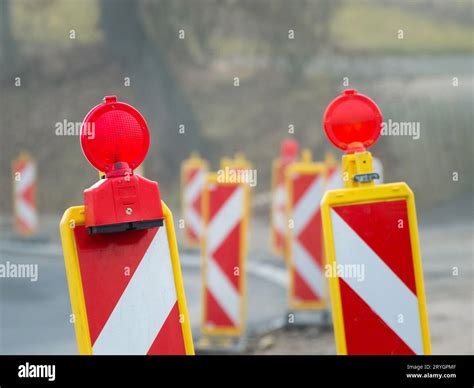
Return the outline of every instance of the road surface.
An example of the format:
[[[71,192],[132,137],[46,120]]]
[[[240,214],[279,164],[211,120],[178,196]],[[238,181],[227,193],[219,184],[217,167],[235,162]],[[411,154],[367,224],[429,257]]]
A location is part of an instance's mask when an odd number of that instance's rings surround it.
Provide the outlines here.
[[[37,263],[39,267],[39,280],[31,283],[28,279],[0,279],[0,354],[77,354],[73,325],[69,320],[70,306],[64,264],[59,244],[57,228],[59,217],[44,217],[42,230],[44,241],[28,244],[14,239],[8,231],[8,222],[0,218],[0,262]],[[473,354],[474,306],[474,257],[472,201],[470,197],[463,202],[456,202],[419,217],[421,246],[433,354]],[[335,354],[333,335],[331,331],[322,331],[314,327],[281,329],[262,335],[258,335],[286,317],[286,273],[282,260],[269,255],[268,222],[262,217],[252,219],[250,251],[248,262],[248,318],[250,354]],[[189,311],[195,339],[199,338],[200,296],[199,253],[181,250],[182,268]]]

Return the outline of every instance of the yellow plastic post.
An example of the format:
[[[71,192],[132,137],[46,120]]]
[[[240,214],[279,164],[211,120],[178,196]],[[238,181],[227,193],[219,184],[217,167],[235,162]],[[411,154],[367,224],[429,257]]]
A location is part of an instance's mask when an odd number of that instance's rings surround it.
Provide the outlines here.
[[[227,168],[231,168],[233,164],[233,160],[232,159],[227,157],[222,157],[220,161],[220,165],[221,169],[225,169],[227,166]]]
[[[312,161],[312,151],[308,148],[304,148],[306,149],[303,149],[301,157],[302,158],[302,162],[307,163],[311,163]]]
[[[374,179],[366,182],[358,182],[354,181],[354,176],[360,174],[369,174],[373,172],[372,155],[368,150],[363,152],[358,152],[351,154],[347,154],[343,155],[342,160],[342,169],[344,186],[345,188],[364,187],[375,186]]]

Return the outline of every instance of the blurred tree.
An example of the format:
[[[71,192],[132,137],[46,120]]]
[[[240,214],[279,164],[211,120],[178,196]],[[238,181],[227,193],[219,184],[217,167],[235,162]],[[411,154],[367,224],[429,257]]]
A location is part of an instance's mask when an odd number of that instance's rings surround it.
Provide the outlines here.
[[[165,0],[156,2],[156,22],[161,24],[164,32],[161,38],[161,44],[156,44],[146,30],[140,2],[133,0],[101,0],[101,21],[105,42],[104,46],[109,52],[120,64],[123,69],[124,77],[130,77],[137,95],[151,124],[156,123],[157,128],[150,127],[150,131],[157,131],[159,135],[152,138],[152,150],[158,150],[157,154],[151,151],[150,159],[156,163],[158,153],[160,164],[154,163],[146,167],[153,173],[158,173],[161,178],[172,180],[179,168],[180,162],[193,150],[199,147],[202,140],[199,125],[194,115],[191,105],[177,80],[170,63],[167,48],[178,44],[178,31],[174,23],[175,18],[179,15],[180,8],[174,5],[172,1]],[[184,134],[179,132],[180,126],[184,126]]]
[[[16,64],[16,49],[15,42],[13,39],[11,28],[10,0],[1,0],[0,3],[0,78],[3,79],[10,75]]]
[[[261,39],[268,47],[268,57],[279,59],[290,81],[295,82],[302,80],[304,75],[304,70],[309,63],[317,54],[322,47],[328,43],[330,36],[330,23],[333,12],[339,4],[339,0],[299,0],[295,1],[281,0],[243,0],[239,1],[228,1],[234,7],[242,7],[246,15],[246,19],[254,21],[257,34],[257,39]]]
[[[258,48],[258,54],[274,61],[285,70],[291,81],[302,79],[306,65],[314,58],[323,45],[328,43],[330,36],[330,19],[340,0],[298,0],[294,1],[282,0],[201,0],[194,1],[183,0],[142,0],[143,16],[150,35],[157,46],[179,59],[197,64],[204,64],[213,60],[212,39],[224,37],[243,40]],[[186,33],[185,38],[177,42],[176,37],[180,29]]]
[[[286,0],[202,0],[198,1],[178,0],[117,0],[101,0],[101,18],[105,41],[105,46],[133,80],[148,115],[155,118],[161,135],[157,141],[160,158],[167,168],[159,171],[160,174],[176,170],[177,163],[195,148],[204,149],[200,128],[190,103],[173,73],[179,63],[202,65],[210,62],[213,58],[211,41],[219,34],[231,34],[236,38],[249,42],[260,49],[259,54],[283,69],[289,81],[296,82],[303,79],[305,67],[329,38],[329,19],[338,0],[301,0],[290,2]],[[179,134],[179,126],[184,124],[185,134]]]

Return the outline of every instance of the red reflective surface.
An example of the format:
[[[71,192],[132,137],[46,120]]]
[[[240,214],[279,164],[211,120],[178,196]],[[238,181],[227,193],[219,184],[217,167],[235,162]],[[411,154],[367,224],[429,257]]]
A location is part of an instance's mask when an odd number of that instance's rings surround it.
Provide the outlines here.
[[[296,140],[290,139],[285,139],[281,144],[281,148],[280,152],[283,159],[296,159],[298,155],[299,149],[299,144]]]
[[[379,108],[373,100],[366,96],[358,93],[354,90],[346,90],[329,104],[325,112],[323,121],[326,134],[332,143],[337,147],[343,150],[356,150],[368,148],[374,144],[380,135],[382,122],[382,114]]]
[[[121,162],[126,162],[133,169],[137,168],[143,161],[148,151],[150,140],[148,127],[146,122],[142,115],[136,109],[129,105],[121,102],[117,102],[115,97],[106,97],[105,102],[94,107],[88,114],[84,120],[81,130],[81,145],[84,153],[89,162],[97,169],[101,171],[107,172],[112,170],[114,163]]]

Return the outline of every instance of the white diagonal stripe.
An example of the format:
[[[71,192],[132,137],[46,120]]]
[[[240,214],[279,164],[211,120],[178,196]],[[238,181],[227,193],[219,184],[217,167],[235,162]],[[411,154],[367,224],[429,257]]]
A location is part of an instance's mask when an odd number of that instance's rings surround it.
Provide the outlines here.
[[[193,207],[189,207],[188,209],[187,207],[186,217],[186,221],[191,230],[199,237],[201,234],[202,230],[202,220],[194,209]]]
[[[317,176],[294,207],[293,213],[294,225],[294,235],[297,236],[305,228],[307,224],[317,211],[318,211],[323,194],[323,180]]]
[[[129,283],[102,330],[93,347],[93,354],[119,354],[142,355],[147,353],[177,300],[170,254],[166,232],[166,225],[159,229]]]
[[[16,212],[16,216],[19,218],[27,225],[32,229],[36,228],[38,223],[38,219],[36,211],[31,205],[23,200],[23,198],[18,198],[15,204]]]
[[[285,210],[286,200],[286,191],[284,185],[280,185],[275,188],[273,199],[273,212],[274,226],[276,230],[282,234],[284,234],[286,229],[286,220],[285,222],[286,214]]]
[[[227,278],[218,265],[210,256],[207,262],[207,287],[217,301],[219,305],[225,312],[236,326],[239,322],[240,297],[238,292]]]
[[[242,218],[244,207],[244,193],[243,188],[239,186],[235,190],[222,206],[212,220],[208,226],[207,247],[209,253],[212,254],[220,245],[224,239],[226,239],[231,231]]]
[[[277,207],[278,207],[285,204],[286,194],[285,186],[283,185],[278,185],[275,189],[273,194],[273,198],[274,206]]]
[[[361,265],[365,270],[365,278],[362,282],[353,277],[342,277],[346,282],[371,308],[405,343],[416,354],[423,354],[418,301],[416,296],[400,279],[352,229],[332,208],[331,217],[334,235],[335,251],[337,263],[345,266],[352,265]],[[398,322],[401,313],[403,318],[402,324]]]
[[[380,178],[376,181],[378,184],[382,184],[384,180],[383,173],[383,166],[381,160],[377,158],[373,158],[372,160],[373,166],[373,171],[379,174]]]
[[[327,180],[325,189],[328,190],[333,190],[337,189],[345,187],[344,186],[344,184],[342,175],[342,171],[340,167],[337,167],[328,178]]]
[[[297,239],[294,239],[293,244],[293,260],[295,269],[298,273],[305,281],[313,292],[322,300],[324,293],[324,289],[325,279],[321,270],[316,263],[308,253],[305,248],[305,247],[301,245]]]
[[[188,203],[192,203],[195,199],[200,193],[203,187],[206,173],[204,170],[198,170],[198,171],[193,177],[191,181],[186,185],[185,196],[185,201]]]
[[[28,187],[35,183],[36,177],[36,167],[34,163],[29,163],[20,171],[20,176],[18,181],[15,181],[15,192],[17,193],[21,193],[25,191]]]

